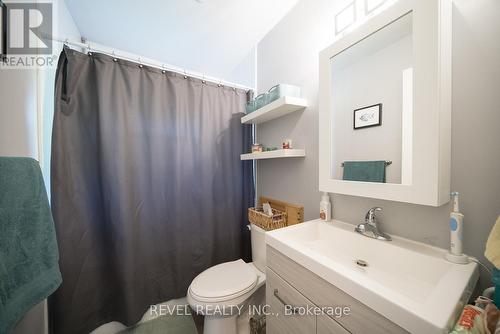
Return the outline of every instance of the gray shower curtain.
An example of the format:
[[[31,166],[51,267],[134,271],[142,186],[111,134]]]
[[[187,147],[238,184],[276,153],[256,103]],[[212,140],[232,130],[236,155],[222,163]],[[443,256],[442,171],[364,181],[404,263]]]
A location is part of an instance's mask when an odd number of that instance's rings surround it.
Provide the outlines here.
[[[98,54],[89,55],[65,48],[60,57],[56,78],[55,114],[53,131],[51,173],[52,208],[60,251],[60,261],[63,283],[50,300],[51,332],[58,334],[85,334],[106,322],[117,321],[130,325],[138,321],[150,305],[184,296],[191,281],[198,273],[215,264],[239,258],[249,259],[249,235],[246,229],[246,210],[253,202],[252,163],[240,161],[240,154],[247,151],[251,143],[251,129],[240,124],[246,98],[245,91],[218,85]]]

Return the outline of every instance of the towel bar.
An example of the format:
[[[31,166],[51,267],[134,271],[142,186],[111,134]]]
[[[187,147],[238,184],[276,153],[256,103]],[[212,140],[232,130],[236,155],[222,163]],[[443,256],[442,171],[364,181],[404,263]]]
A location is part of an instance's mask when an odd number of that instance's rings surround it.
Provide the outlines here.
[[[388,160],[389,161],[385,161],[385,165],[388,166],[392,164],[392,161]],[[343,162],[339,165],[342,167],[344,167],[344,162]]]

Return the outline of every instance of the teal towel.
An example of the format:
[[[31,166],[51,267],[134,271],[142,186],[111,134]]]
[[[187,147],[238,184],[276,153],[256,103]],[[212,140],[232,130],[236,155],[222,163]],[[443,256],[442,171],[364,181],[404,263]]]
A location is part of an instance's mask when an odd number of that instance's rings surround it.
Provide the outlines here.
[[[0,157],[0,334],[9,333],[28,310],[42,301],[55,291],[62,281],[58,263],[59,258],[54,225],[40,168],[37,161],[30,158],[12,158]]]
[[[165,315],[154,319],[141,323],[119,332],[118,334],[197,334],[197,329],[191,315]]]
[[[386,161],[344,161],[343,176],[343,180],[354,181],[375,182],[386,183]]]

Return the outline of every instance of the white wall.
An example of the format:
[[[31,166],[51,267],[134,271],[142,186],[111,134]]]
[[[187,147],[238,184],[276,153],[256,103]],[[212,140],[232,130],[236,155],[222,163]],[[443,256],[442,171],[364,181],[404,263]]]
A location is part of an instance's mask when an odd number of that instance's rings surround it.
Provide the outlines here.
[[[36,135],[37,122],[36,113],[36,81],[37,75],[36,70],[10,70],[2,69],[0,73],[0,156],[28,156],[36,158],[38,154],[37,148]]]
[[[489,232],[500,211],[500,121],[500,93],[500,63],[497,58],[500,53],[500,19],[500,2],[496,0],[454,0],[453,11],[453,104],[452,127],[452,190],[461,192],[461,210],[465,215],[465,252],[483,260],[484,245]],[[258,86],[260,90],[268,89],[277,83],[288,83],[301,86],[310,106],[306,110],[258,126],[258,142],[275,147],[284,138],[292,138],[297,147],[304,147],[308,156],[304,159],[259,161],[257,169],[257,192],[261,194],[304,205],[306,219],[317,219],[320,196],[318,189],[318,52],[331,43],[333,38],[333,17],[339,6],[339,1],[325,0],[310,1],[301,0],[289,13],[258,45]],[[332,194],[334,218],[356,224],[362,221],[365,213],[370,207],[381,206],[384,210],[380,215],[382,226],[386,232],[445,248],[449,245],[448,217],[450,209],[449,204],[438,208]],[[487,286],[487,274],[482,270],[481,287]]]
[[[73,14],[81,33],[90,41],[133,53],[183,68],[230,81],[231,73],[243,60],[255,45],[286,13],[298,0],[254,0],[250,1],[216,0],[205,1],[185,0],[170,1],[160,0],[137,1],[131,0],[67,0],[68,7]],[[236,82],[253,80],[253,76]]]
[[[35,158],[41,162],[43,174],[46,180],[50,177],[50,141],[53,111],[53,95],[55,71],[55,67],[46,69],[14,69],[6,70],[0,69],[0,156],[27,156]],[[53,14],[55,22],[53,35],[64,38],[79,40],[80,35],[69,13],[63,0],[54,0]],[[14,330],[12,334],[41,334],[47,331],[45,303],[41,303],[28,312]],[[54,50],[53,54],[58,55],[62,48],[62,44],[54,42]]]
[[[256,51],[255,46],[241,62],[233,69],[230,72],[225,78],[227,81],[237,83],[244,86],[249,87],[255,87],[256,81],[255,83],[256,72],[255,74]]]

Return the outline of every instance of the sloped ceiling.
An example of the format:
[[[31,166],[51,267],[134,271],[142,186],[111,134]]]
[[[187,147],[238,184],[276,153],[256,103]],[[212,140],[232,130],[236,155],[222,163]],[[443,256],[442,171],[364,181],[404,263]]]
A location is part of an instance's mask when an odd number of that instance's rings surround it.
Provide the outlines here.
[[[295,4],[298,0],[205,0],[201,1],[191,0],[146,0],[142,1],[122,0],[66,0],[67,5],[82,35],[91,41],[184,68],[200,72],[212,76],[225,79],[243,63],[248,63],[248,56],[255,44],[263,38]]]

